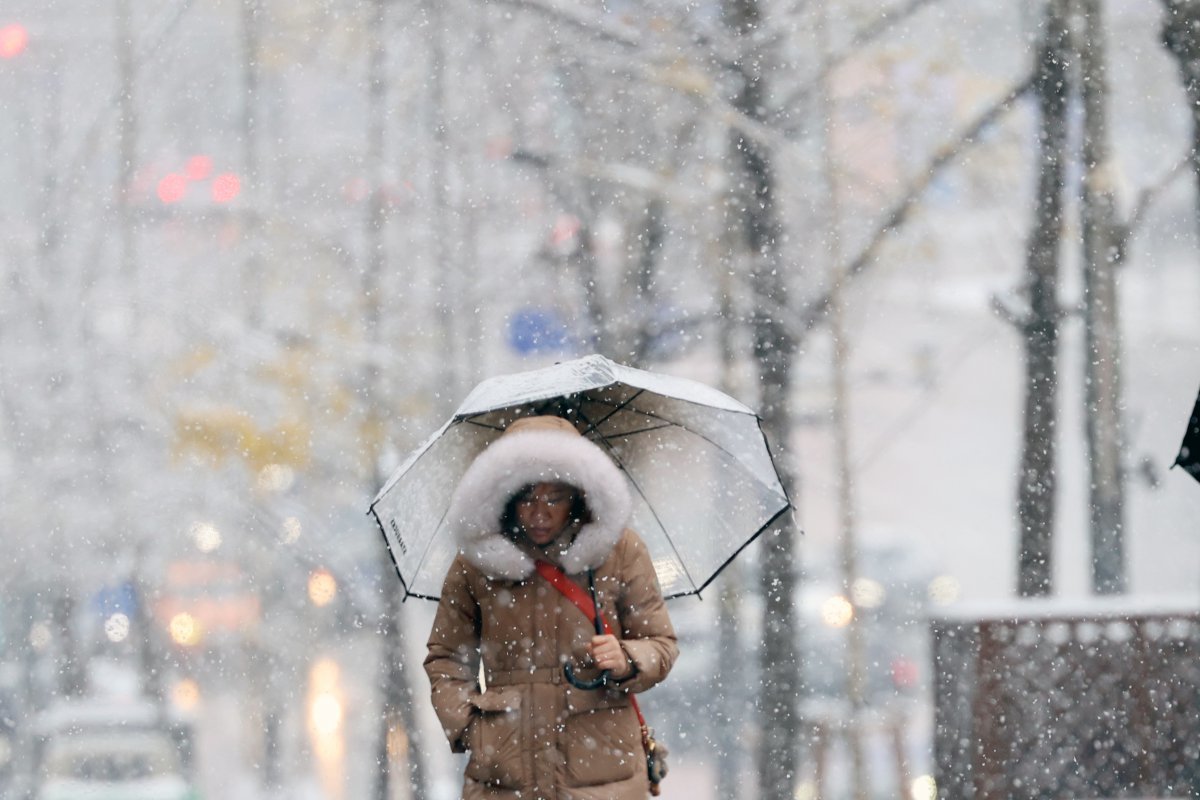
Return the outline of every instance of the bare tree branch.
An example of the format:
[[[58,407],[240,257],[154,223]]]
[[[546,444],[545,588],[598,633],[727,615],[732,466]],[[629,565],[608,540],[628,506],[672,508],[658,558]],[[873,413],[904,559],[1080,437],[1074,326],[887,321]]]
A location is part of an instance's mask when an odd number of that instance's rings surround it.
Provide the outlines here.
[[[1031,317],[1030,310],[1026,307],[1019,309],[1015,308],[1008,298],[998,294],[992,294],[990,305],[995,314],[1014,328],[1019,330],[1025,328],[1029,323]]]
[[[73,153],[65,162],[64,175],[76,175],[84,171],[88,162],[95,154],[99,146],[101,132],[119,108],[121,90],[117,89],[96,115],[80,140]],[[174,9],[160,13],[159,19],[163,21],[148,43],[137,48],[133,60],[133,70],[138,70],[149,65],[171,38],[176,29],[193,5],[194,0],[181,0]],[[79,198],[82,194],[60,187],[50,202],[58,215],[64,214],[74,200]]]
[[[1119,263],[1123,263],[1127,252],[1128,244],[1139,228],[1152,205],[1170,185],[1184,173],[1192,162],[1192,155],[1189,153],[1184,155],[1156,181],[1142,189],[1138,195],[1128,219],[1121,228],[1116,243]]]
[[[594,15],[581,13],[576,8],[542,0],[491,0],[484,5],[506,6],[533,12],[556,23],[564,23],[590,36],[628,48],[637,48],[642,46],[643,42],[637,31],[626,26],[618,26],[610,24]]]
[[[839,61],[854,52],[873,43],[877,39],[893,29],[901,22],[914,15],[925,7],[943,0],[910,0],[907,4],[900,8],[883,12],[874,22],[856,32],[849,47],[836,61]]]
[[[938,150],[924,170],[919,173],[902,198],[897,201],[865,247],[843,267],[842,273],[845,279],[852,279],[864,272],[873,264],[879,248],[892,232],[901,227],[930,184],[945,168],[977,142],[980,132],[1008,112],[1017,100],[1032,88],[1033,76],[1028,76],[1015,86],[1003,97],[977,117],[975,121],[955,139]],[[800,311],[796,331],[798,336],[820,324],[830,305],[830,293],[827,291]]]
[[[718,94],[716,87],[710,79],[691,79],[681,86],[679,72],[649,71],[644,63],[640,69],[630,69],[631,74],[639,74],[664,85],[669,85],[702,99],[721,120],[756,143],[775,148],[786,147],[794,142],[794,138],[770,124],[742,113]],[[577,9],[546,0],[490,0],[490,5],[501,5],[532,12],[556,23],[565,24],[582,33],[630,50],[646,49],[648,43],[635,28],[611,24],[593,14],[580,13]],[[939,0],[910,0],[904,7],[883,14],[874,22],[856,33],[847,49],[822,67],[821,71],[781,104],[781,108],[788,108],[802,102],[827,75],[860,49],[869,45],[900,22]],[[665,55],[673,63],[678,61],[681,48],[687,43],[706,46],[711,51],[705,54],[709,63],[714,55],[719,66],[725,69],[736,68],[736,58],[728,53],[717,53],[717,43],[706,38],[693,36],[672,38],[675,48],[668,50]]]
[[[809,81],[792,92],[780,105],[781,110],[805,104],[817,87],[823,84],[831,73],[837,70],[853,56],[860,54],[861,50],[869,46],[900,23],[926,7],[942,0],[912,0],[903,7],[889,12],[885,12],[876,20],[861,30],[857,31],[846,48],[823,63],[818,71]]]

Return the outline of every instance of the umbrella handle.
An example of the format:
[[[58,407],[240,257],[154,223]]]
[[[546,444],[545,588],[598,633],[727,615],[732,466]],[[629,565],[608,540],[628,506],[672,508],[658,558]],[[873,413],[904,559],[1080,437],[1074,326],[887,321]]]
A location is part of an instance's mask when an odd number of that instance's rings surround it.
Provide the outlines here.
[[[564,665],[564,674],[568,682],[574,687],[585,690],[594,690],[606,686],[610,678],[611,670],[603,670],[596,678],[589,680],[584,680],[576,677],[571,663],[567,661]],[[601,636],[604,632],[603,620],[599,611],[593,569],[589,569],[587,574],[592,603],[595,610],[593,622],[595,633]]]
[[[611,670],[603,670],[597,677],[590,680],[584,680],[576,677],[571,663],[569,662],[564,664],[563,671],[568,682],[574,687],[585,690],[594,690],[606,686],[609,681]]]

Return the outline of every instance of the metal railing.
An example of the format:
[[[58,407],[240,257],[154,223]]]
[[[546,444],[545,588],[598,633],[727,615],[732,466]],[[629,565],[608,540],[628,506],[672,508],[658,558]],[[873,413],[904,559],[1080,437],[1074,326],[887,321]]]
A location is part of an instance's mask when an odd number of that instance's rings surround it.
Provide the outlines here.
[[[1044,600],[1015,605],[999,613],[945,617],[932,620],[935,697],[935,757],[938,798],[972,800],[1200,797],[1200,607],[1123,609],[1106,599],[1072,611]]]

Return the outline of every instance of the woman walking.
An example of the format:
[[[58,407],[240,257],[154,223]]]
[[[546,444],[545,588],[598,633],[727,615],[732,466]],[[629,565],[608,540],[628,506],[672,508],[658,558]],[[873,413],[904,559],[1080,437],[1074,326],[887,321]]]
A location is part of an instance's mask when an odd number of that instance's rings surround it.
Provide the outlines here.
[[[424,665],[431,681],[433,704],[453,751],[470,753],[461,797],[521,800],[644,800],[650,789],[641,725],[631,697],[665,679],[678,653],[676,641],[646,546],[627,526],[631,505],[625,478],[603,451],[580,435],[569,421],[555,417],[530,417],[515,422],[471,464],[457,488],[447,516],[458,537],[459,554],[446,575]],[[613,633],[597,634],[585,613],[560,585],[563,573],[577,587],[594,586],[596,602]],[[600,684],[598,689],[579,688],[563,674],[566,665],[577,675],[576,684]]]

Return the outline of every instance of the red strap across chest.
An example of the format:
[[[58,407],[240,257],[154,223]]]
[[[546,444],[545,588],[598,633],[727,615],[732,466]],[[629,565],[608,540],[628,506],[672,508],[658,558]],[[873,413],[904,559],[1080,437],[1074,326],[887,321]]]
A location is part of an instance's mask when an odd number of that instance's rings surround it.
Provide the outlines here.
[[[540,575],[584,613],[588,620],[594,622],[598,613],[606,634],[615,635],[606,618],[598,610],[590,595],[581,587],[573,581],[558,567],[545,561],[535,560],[535,567]],[[629,698],[643,732],[643,740],[646,736],[646,723],[635,697],[630,693]]]
[[[538,573],[582,611],[588,619],[594,624],[598,612],[590,596],[585,590],[572,580],[559,568],[545,561],[537,560],[535,564]],[[607,634],[615,635],[606,618],[600,612],[600,617],[603,628]]]

